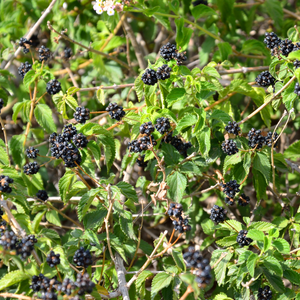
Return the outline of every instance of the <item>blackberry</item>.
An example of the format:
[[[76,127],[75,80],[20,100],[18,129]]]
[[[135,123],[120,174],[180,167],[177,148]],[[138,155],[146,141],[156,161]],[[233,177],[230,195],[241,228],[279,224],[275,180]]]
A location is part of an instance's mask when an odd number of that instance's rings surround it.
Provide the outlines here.
[[[39,41],[38,36],[37,34],[33,34],[30,39],[31,45],[31,46],[35,48],[36,47],[38,46],[40,42]]]
[[[45,295],[45,293],[52,293],[60,289],[60,283],[54,276],[52,279],[45,276],[41,273],[37,276],[35,274],[32,278],[32,282],[30,286],[31,289],[35,292],[39,292],[39,291],[43,292],[43,295]]]
[[[73,262],[78,266],[80,266],[86,268],[90,265],[92,265],[92,257],[89,250],[85,250],[84,247],[80,247],[75,253],[73,258]]]
[[[50,57],[50,50],[43,45],[38,49],[39,57],[39,61],[42,62],[42,61],[46,62]]]
[[[220,207],[216,205],[215,204],[211,210],[211,212],[210,219],[217,224],[224,221],[226,217],[227,211],[222,207]]]
[[[168,42],[168,43],[160,48],[160,54],[166,61],[170,61],[173,57],[173,56],[176,52],[175,53],[176,49],[176,45],[172,44]]]
[[[209,264],[209,262],[205,267],[204,269],[199,270],[195,270],[194,269],[193,274],[196,275],[196,282],[197,282],[199,287],[201,288],[205,288],[210,282],[212,278],[211,272],[211,268]]]
[[[42,285],[44,281],[45,277],[47,280],[49,278],[46,277],[41,273],[37,276],[35,274],[32,278],[32,282],[30,286],[30,290],[31,289],[35,292],[43,291],[44,290],[44,286]],[[49,280],[50,282],[50,279]]]
[[[258,293],[258,300],[268,300],[272,299],[272,291],[271,291],[269,286],[265,286],[264,288],[259,288]]]
[[[72,55],[72,49],[67,47],[64,49],[64,57],[65,59],[69,59]]]
[[[20,255],[22,260],[26,259],[28,257],[31,255],[32,250],[34,250],[34,245],[37,241],[37,240],[34,235],[30,235],[23,238],[18,242],[16,246],[17,254]]]
[[[111,118],[116,120],[119,121],[125,116],[125,110],[124,112],[123,107],[117,105],[117,103],[109,103],[108,108],[107,106],[106,111],[108,111]]]
[[[239,198],[238,201],[238,205],[243,206],[247,206],[250,202],[250,198],[243,193],[242,193]]]
[[[57,294],[54,292],[45,292],[44,294],[43,292],[42,299],[43,300],[57,300]]]
[[[144,73],[142,75],[141,80],[145,83],[143,84],[149,85],[153,85],[158,82],[156,81],[158,80],[157,75],[155,71],[151,69],[146,69]]]
[[[300,96],[300,86],[298,82],[295,84],[294,93],[298,96]]]
[[[266,44],[267,48],[272,49],[277,48],[281,42],[281,39],[279,38],[278,37],[274,32],[268,33],[266,31],[265,36],[264,43]]]
[[[3,109],[4,103],[4,101],[1,97],[0,99],[0,114],[1,112],[2,107]]]
[[[201,4],[208,5],[208,2],[205,0],[197,0],[192,2],[193,6],[196,6]]]
[[[78,123],[85,124],[88,119],[89,121],[90,115],[90,110],[88,108],[82,107],[77,107],[76,110],[73,115],[75,119]]]
[[[31,70],[32,66],[31,64],[30,64],[26,61],[25,63],[21,63],[20,67],[18,67],[18,74],[23,78],[24,78],[27,72]]]
[[[239,152],[239,151],[236,144],[233,140],[225,140],[222,144],[222,149],[225,154],[229,155],[233,155]]]
[[[33,159],[35,159],[36,158],[38,153],[39,153],[39,150],[34,148],[35,147],[29,147],[25,152],[27,157]]]
[[[71,141],[72,138],[77,134],[77,130],[76,127],[72,126],[72,124],[67,124],[69,125],[65,125],[62,132],[62,137],[63,137],[65,141]]]
[[[225,203],[228,205],[233,206],[235,202],[235,200],[233,198],[225,197]]]
[[[79,166],[82,160],[79,150],[76,147],[71,144],[68,144],[68,146],[64,148],[64,150],[61,155],[61,157],[65,163],[65,167],[73,168]]]
[[[147,122],[145,123],[144,123],[141,125],[139,129],[141,134],[146,134],[148,136],[152,135],[150,134],[153,133],[155,129],[152,123],[153,122]]]
[[[227,196],[227,197],[231,198],[235,197],[236,194],[241,191],[240,190],[239,187],[240,187],[240,183],[239,185],[236,180],[230,180],[229,182],[224,184],[223,183],[219,184],[222,186],[223,190],[223,191]]]
[[[77,133],[79,134],[75,134],[72,138],[72,140],[76,147],[80,148],[84,148],[87,147],[88,141],[85,135],[81,133]]]
[[[170,78],[170,72],[173,70],[166,64],[163,65],[157,69],[156,74],[157,79],[160,80],[165,80],[169,78]]]
[[[177,49],[174,55],[173,53],[173,58],[176,60],[177,64],[177,65],[181,65],[183,62],[183,61],[187,60],[187,57],[185,55],[186,52],[178,52]]]
[[[157,131],[161,134],[163,134],[169,131],[171,127],[169,119],[164,117],[160,117],[162,118],[158,118],[156,121],[155,127]],[[171,135],[172,137],[172,134]]]
[[[277,140],[279,136],[276,131],[275,133],[274,131],[274,135],[273,132],[268,132],[267,136],[265,138],[265,142],[268,147],[272,147],[272,144],[274,141],[275,145],[274,143],[274,147],[277,147],[278,145],[278,140]],[[273,135],[273,139],[272,137]],[[276,141],[276,144],[275,142]]]
[[[9,177],[4,175],[0,175],[0,192],[7,193],[11,193],[12,191],[11,187],[8,185],[14,182],[14,180],[13,179]]]
[[[26,54],[29,52],[29,49],[32,43],[26,38],[22,38],[24,37],[20,38],[19,45],[19,46],[23,48],[23,53]]]
[[[142,168],[143,168],[147,167],[148,161],[144,162],[146,161],[144,161],[145,155],[140,155],[136,160],[137,165]]]
[[[18,237],[17,237],[13,231],[4,230],[6,231],[2,232],[1,233],[0,242],[0,246],[5,250],[11,251],[9,250],[15,250],[19,241]]]
[[[37,162],[34,161],[24,165],[23,170],[24,168],[24,173],[27,175],[31,175],[35,174],[39,171],[40,167]]]
[[[233,121],[234,122],[229,121],[227,126],[225,126],[225,130],[229,133],[231,134],[238,135],[241,130],[241,129],[238,124],[237,122]]]
[[[255,80],[258,85],[263,87],[267,87],[271,85],[274,85],[276,80],[271,74],[269,71],[263,71],[257,76]]]
[[[64,138],[61,134],[59,135],[57,135],[54,142],[52,144],[51,142],[52,146],[50,149],[52,157],[53,156],[58,159],[61,158],[62,154],[66,152],[67,151],[66,148],[67,148],[69,144]],[[71,144],[70,144],[71,146],[73,145]]]
[[[46,259],[46,261],[51,268],[52,268],[58,265],[59,263],[60,265],[60,254],[55,254],[53,250],[51,250]]]
[[[177,203],[171,203],[167,212],[167,213],[170,217],[174,217],[178,218],[178,217],[182,216],[183,208],[181,204]]]
[[[189,223],[189,221],[186,217],[186,219],[182,219],[184,218],[180,216],[178,222],[177,220],[173,220],[174,229],[179,231],[179,233],[183,233],[187,231],[190,231],[191,230],[191,226],[187,223]]]
[[[257,130],[253,128],[249,131],[248,136],[248,143],[249,147],[253,148],[260,149],[265,145],[266,141],[265,137],[261,135],[261,130]]]
[[[89,277],[88,273],[84,273],[84,274],[79,273],[78,272],[76,281],[75,283],[78,288],[79,288],[78,295],[81,296],[85,294],[86,293],[91,293],[93,290],[95,286],[94,282],[91,281]]]
[[[44,190],[40,190],[36,193],[36,197],[41,200],[45,201],[49,198],[47,192]]]
[[[171,143],[173,139],[173,132],[171,132],[167,134],[162,140],[162,142],[167,143]]]
[[[294,49],[294,45],[292,41],[288,39],[286,39],[280,42],[280,50],[281,52],[284,56],[288,56],[290,52],[291,53]]]
[[[53,145],[55,142],[58,135],[56,134],[58,133],[53,132],[55,133],[50,134],[49,139],[49,143],[51,143]]]
[[[75,283],[71,280],[69,278],[65,278],[63,281],[61,286],[60,287],[60,291],[61,291],[65,294],[69,296],[75,291],[76,287]]]
[[[149,149],[149,147],[151,147],[157,145],[157,143],[152,135],[150,136],[144,136],[137,140],[133,140],[131,143],[130,141],[128,145],[127,149],[128,148],[130,152],[138,153]]]
[[[251,238],[247,238],[246,236],[248,232],[249,231],[243,230],[241,230],[238,234],[236,241],[237,241],[237,242],[240,246],[241,247],[247,246],[251,244],[253,240]]]
[[[300,61],[299,60],[295,60],[293,63],[293,64],[296,70],[297,69],[300,67]]]
[[[181,139],[177,137],[173,137],[171,141],[171,145],[173,145],[179,153],[185,157],[187,157],[187,151],[190,147],[191,149],[192,144],[189,142],[186,143],[181,140]]]
[[[48,94],[53,95],[59,93],[61,90],[61,85],[59,81],[55,79],[53,79],[48,82],[46,86],[46,90]]]

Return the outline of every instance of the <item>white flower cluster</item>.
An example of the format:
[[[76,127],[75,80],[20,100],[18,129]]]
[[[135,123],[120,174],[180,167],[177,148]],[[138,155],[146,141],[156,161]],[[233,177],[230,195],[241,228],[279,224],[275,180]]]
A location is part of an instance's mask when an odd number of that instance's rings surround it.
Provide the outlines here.
[[[114,15],[115,11],[119,12],[123,10],[123,4],[113,0],[96,0],[96,2],[93,7],[97,14],[101,14],[104,12],[108,12],[106,13],[110,16]]]

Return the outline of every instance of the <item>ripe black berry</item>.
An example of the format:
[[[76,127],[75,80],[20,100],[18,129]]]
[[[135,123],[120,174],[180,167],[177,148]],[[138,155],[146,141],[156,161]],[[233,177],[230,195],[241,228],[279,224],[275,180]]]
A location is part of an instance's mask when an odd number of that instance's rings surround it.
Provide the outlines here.
[[[42,299],[43,300],[57,300],[58,298],[57,299],[57,294],[54,292],[45,292],[44,294],[43,292]]]
[[[108,111],[111,118],[116,120],[119,121],[125,116],[125,110],[124,112],[123,107],[117,105],[117,103],[109,103],[108,108],[107,106],[106,111]]]
[[[238,205],[243,206],[247,206],[249,204],[250,200],[250,198],[243,193],[242,193],[239,198],[238,201]]]
[[[209,262],[205,267],[204,269],[196,270],[193,271],[193,274],[196,275],[196,282],[197,282],[199,287],[201,288],[205,288],[210,282],[212,277],[211,272],[211,268],[209,264]]]
[[[68,124],[64,126],[62,133],[62,137],[63,137],[65,141],[71,141],[71,140],[77,133],[77,131],[76,127],[72,126],[72,124]]]
[[[60,264],[60,254],[55,254],[53,250],[51,250],[49,254],[47,256],[46,261],[51,268],[55,267],[56,265]]]
[[[236,180],[230,180],[229,182],[224,184],[223,183],[219,184],[222,186],[223,190],[224,193],[230,198],[234,198],[236,194],[240,191],[239,186],[240,188],[240,184],[238,184]]]
[[[77,133],[79,134],[75,134],[72,138],[72,140],[75,146],[79,148],[85,148],[87,146],[88,142],[88,141],[85,135],[81,133]]]
[[[31,253],[34,248],[34,243],[38,242],[34,235],[30,235],[23,238],[18,242],[16,246],[17,254],[20,255],[22,260],[26,259],[27,257],[31,255]]]
[[[147,70],[143,73],[141,78],[144,83],[144,84],[149,85],[155,85],[153,84],[157,83],[157,76],[155,71],[151,69],[145,69]]]
[[[257,130],[253,128],[249,131],[248,136],[248,143],[249,147],[253,148],[260,149],[265,145],[266,141],[265,137],[261,135],[261,130]]]
[[[25,151],[28,158],[36,159],[34,158],[36,158],[38,153],[39,153],[39,150],[34,148],[35,147],[28,147],[30,148],[26,149],[26,151]]]
[[[156,121],[155,127],[157,131],[161,134],[163,134],[169,131],[171,126],[170,127],[170,122],[168,118],[162,117],[160,119],[159,117]],[[172,134],[171,135],[172,137]]]
[[[51,143],[52,147],[50,149],[52,156],[53,156],[58,159],[60,158],[62,154],[66,151],[66,148],[69,144],[60,133],[59,135],[53,136],[53,137],[49,139],[49,140],[51,139]],[[53,138],[54,141],[52,143],[52,138]],[[55,136],[55,141],[54,139]]]
[[[292,41],[288,39],[284,39],[286,40],[281,41],[280,45],[280,49],[281,53],[285,56],[288,56],[290,52],[291,53],[294,49],[294,45]]]
[[[275,131],[273,135],[273,133],[274,132],[268,132],[267,136],[265,138],[265,143],[268,147],[272,147],[272,143],[276,141],[276,144],[275,142],[274,147],[277,147],[278,145],[278,140],[277,140],[279,136]],[[273,139],[272,137],[273,136]]]
[[[300,96],[300,86],[298,82],[295,84],[294,93],[298,96]]]
[[[42,62],[42,61],[46,62],[50,57],[50,50],[43,45],[38,49],[39,57],[39,61]]]
[[[17,237],[13,231],[9,231],[5,230],[6,231],[1,232],[0,242],[0,246],[2,246],[4,250],[9,250],[7,251],[14,250],[15,250],[17,246],[18,241],[19,241]]]
[[[265,33],[265,37],[264,42],[266,44],[267,48],[272,49],[278,47],[281,42],[281,40],[282,39],[278,38],[278,36],[273,32],[269,33]]]
[[[178,218],[178,217],[182,216],[183,208],[181,204],[177,203],[171,203],[167,212],[167,213],[170,217],[174,217]]]
[[[142,168],[143,168],[147,167],[148,161],[144,162],[146,161],[144,161],[145,155],[140,155],[136,160],[137,165]]]
[[[23,53],[25,54],[29,52],[29,49],[32,43],[30,43],[32,42],[26,39],[28,38],[22,38],[24,37],[20,38],[19,45],[21,47],[23,47]]]
[[[12,190],[10,186],[8,185],[14,182],[12,178],[9,177],[4,175],[0,175],[0,192],[7,193],[11,193]]]
[[[175,147],[178,152],[185,157],[187,157],[187,150],[193,145],[189,142],[184,143],[181,139],[177,137],[173,137],[171,141],[171,145]]]
[[[185,55],[186,52],[178,52],[178,51],[177,49],[174,55],[173,53],[173,58],[177,61],[177,65],[181,65],[183,62],[183,61],[187,60],[187,57]]]
[[[91,281],[89,277],[88,273],[84,273],[84,274],[79,273],[78,272],[76,281],[75,283],[78,288],[79,288],[78,295],[80,296],[85,294],[86,293],[90,293],[94,290],[93,289],[95,286],[94,282]]]
[[[79,150],[76,147],[71,144],[68,144],[68,146],[64,148],[63,153],[62,151],[61,157],[65,163],[65,167],[73,168],[79,166],[82,160]]]
[[[247,246],[251,244],[253,240],[251,238],[247,238],[246,236],[248,232],[249,231],[243,230],[241,230],[238,234],[237,238],[237,242],[240,246],[241,247]]]
[[[30,39],[31,45],[31,46],[35,48],[36,47],[39,45],[39,41],[38,36],[37,34],[33,34]]]
[[[78,266],[80,266],[86,268],[90,265],[92,265],[92,257],[89,250],[85,250],[84,247],[80,247],[75,253],[73,258],[73,262]]]
[[[258,300],[270,300],[272,297],[272,291],[271,291],[269,286],[265,286],[264,288],[259,288],[258,295],[257,294]]]
[[[227,211],[222,207],[216,206],[218,205],[214,205],[211,210],[211,212],[210,219],[217,224],[224,221],[226,217]]]
[[[67,47],[64,49],[64,58],[67,59],[71,57],[72,55],[72,49]]]
[[[293,63],[293,64],[296,70],[297,69],[300,67],[300,61],[299,60],[295,60]]]
[[[160,54],[166,61],[170,61],[173,57],[173,56],[176,52],[175,53],[176,49],[176,45],[172,44],[168,42],[168,43],[160,48]]]
[[[173,70],[166,64],[164,64],[164,65],[158,68],[156,74],[157,79],[160,80],[165,80],[169,78],[170,78],[170,72]]]
[[[173,139],[173,132],[171,132],[167,134],[162,140],[162,142],[167,143],[171,143]]]
[[[61,90],[61,85],[59,81],[55,79],[53,79],[48,82],[46,86],[46,90],[48,94],[53,95],[59,93]]]
[[[258,85],[263,87],[267,87],[271,85],[274,85],[276,80],[271,74],[269,71],[263,71],[262,73],[257,76],[255,80]]]
[[[4,103],[4,101],[1,97],[0,99],[0,114],[1,112],[2,107],[3,109]]]
[[[131,143],[130,141],[128,145],[127,149],[128,148],[130,152],[138,153],[148,149],[153,146],[157,145],[157,143],[152,135],[150,136],[144,136],[137,140],[133,140]]]
[[[225,202],[226,204],[231,206],[234,205],[235,201],[233,198],[225,197]]]
[[[24,168],[24,173],[27,175],[31,175],[35,174],[39,171],[40,167],[37,162],[31,162],[29,163],[25,165],[24,164],[23,170]]]
[[[73,115],[75,119],[78,123],[85,124],[88,119],[89,121],[90,114],[90,110],[88,108],[82,107],[77,107],[76,110]]]
[[[18,74],[23,78],[24,78],[27,72],[31,70],[32,66],[31,64],[30,64],[26,61],[25,63],[21,63],[20,67],[18,69]]]
[[[153,133],[155,129],[152,123],[153,122],[147,122],[145,123],[144,123],[141,125],[139,129],[141,134],[146,134],[148,136],[152,135],[150,134]]]
[[[236,144],[233,140],[225,140],[222,144],[222,149],[225,154],[229,155],[233,155],[237,153],[239,151]]]
[[[60,290],[60,285],[59,281],[57,281],[56,277],[52,278],[52,279],[45,276],[41,273],[37,276],[35,274],[32,278],[32,283],[30,286],[31,289],[35,292],[42,291],[40,292],[48,293],[52,293],[56,291],[56,290]]]
[[[75,291],[76,287],[75,283],[71,280],[69,278],[65,278],[63,281],[61,286],[60,287],[60,291],[61,291],[65,294],[69,296]]]
[[[47,192],[44,190],[40,190],[36,193],[36,197],[41,200],[45,201],[49,198]]]
[[[189,224],[189,220],[187,218],[185,219],[184,220],[182,216],[180,216],[178,222],[177,220],[173,220],[174,229],[179,231],[179,233],[183,233],[184,232],[189,231],[191,230],[191,226]]]
[[[51,134],[50,134],[49,138],[49,142],[53,145],[55,143],[57,136],[58,136],[56,132],[55,132]]]
[[[227,126],[225,126],[225,130],[229,133],[231,134],[238,135],[241,130],[241,129],[238,124],[237,122],[233,121],[234,122],[229,121]]]

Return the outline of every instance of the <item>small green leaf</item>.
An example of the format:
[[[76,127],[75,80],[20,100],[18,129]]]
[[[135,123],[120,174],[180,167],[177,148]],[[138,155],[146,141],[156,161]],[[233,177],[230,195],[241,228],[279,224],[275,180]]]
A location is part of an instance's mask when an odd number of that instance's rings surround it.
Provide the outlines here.
[[[264,259],[263,263],[264,265],[269,271],[279,275],[280,276],[282,276],[283,272],[282,268],[279,262],[276,258],[271,256],[268,256]]]
[[[78,104],[75,98],[71,96],[67,96],[65,99],[67,104],[68,104],[69,107],[75,111],[78,106]]]
[[[225,220],[227,221],[219,224],[220,225],[224,228],[226,228],[233,232],[237,233],[238,232],[242,230],[243,228],[242,229],[242,225],[239,221],[233,220]]]
[[[295,160],[299,159],[300,155],[299,149],[300,147],[300,139],[289,146],[284,152],[284,157],[291,160]]]
[[[253,277],[254,277],[254,275],[256,263],[258,259],[258,255],[255,253],[253,253],[248,257],[246,265],[250,275]]]
[[[56,124],[55,126],[54,120],[52,116],[52,112],[49,106],[45,104],[38,104],[34,110],[34,114],[36,119],[40,126],[44,129],[49,133],[52,133],[57,131]]]
[[[62,226],[60,221],[58,212],[54,210],[53,210],[46,212],[46,218],[48,221],[50,223],[60,227]]]
[[[281,277],[278,276],[269,272],[270,271],[264,268],[263,267],[263,272],[267,279],[271,285],[277,292],[282,293],[284,292],[285,288],[282,280]]]
[[[22,165],[25,164],[25,156],[24,154],[25,150],[23,144],[23,143],[25,139],[25,135],[23,134],[19,135],[13,135],[9,142],[9,148],[11,152],[11,154],[15,164],[17,164],[20,168],[24,166]]]
[[[199,145],[200,151],[203,156],[206,156],[209,152],[211,148],[211,129],[208,127],[204,127],[202,130],[197,132],[196,135]]]
[[[214,15],[216,14],[215,10],[214,10],[206,5],[202,4],[195,6],[192,10],[192,14],[196,21],[200,18],[206,17],[209,16]]]
[[[183,88],[174,88],[176,89],[172,89],[170,93],[168,95],[166,99],[168,106],[170,106],[181,99],[186,93],[185,89]]]
[[[138,277],[136,281],[136,287],[138,291],[140,288],[147,278],[153,275],[151,271],[145,270],[141,272]]]
[[[263,232],[260,231],[255,229],[252,229],[248,231],[247,236],[248,237],[254,240],[259,241],[263,241],[265,236]]]
[[[239,152],[233,155],[227,155],[225,159],[223,169],[223,173],[225,174],[230,166],[235,165],[241,162],[242,160],[242,154],[243,153]]]
[[[116,186],[119,188],[121,192],[126,198],[131,199],[135,202],[138,202],[138,197],[136,192],[132,185],[131,185],[128,183],[123,181],[119,181]]]
[[[185,129],[185,128],[190,127],[195,124],[196,124],[197,120],[197,117],[195,115],[187,114],[189,115],[185,115],[182,119],[181,118],[176,127],[176,128],[179,132],[183,132],[181,131]]]
[[[132,218],[132,214],[128,211],[122,211],[124,212],[120,213],[119,217],[121,229],[125,235],[129,237],[131,239],[135,240],[137,239],[135,234],[134,232]]]
[[[158,293],[160,291],[164,288],[170,285],[171,281],[172,283],[173,276],[167,273],[163,272],[158,274],[157,274],[152,281],[151,290],[151,300],[153,300]]]
[[[258,222],[254,222],[250,225],[248,229],[257,229],[257,230],[269,232],[272,229],[276,227],[274,224],[266,222],[260,221]]]
[[[70,187],[74,184],[77,179],[76,180],[76,176],[73,171],[69,170],[60,178],[58,185],[60,195],[62,200],[65,201],[66,195],[70,190]]]
[[[219,245],[224,247],[228,247],[232,245],[237,243],[236,238],[237,240],[237,234],[233,234],[235,235],[228,236],[221,239],[215,242]]]
[[[285,254],[289,254],[290,250],[290,248],[289,243],[285,240],[281,238],[277,238],[279,239],[274,240],[272,244],[273,244],[274,248],[275,246],[279,252]]]
[[[168,191],[169,194],[171,199],[176,202],[180,202],[182,198],[186,188],[187,184],[187,180],[185,176],[180,173],[176,171],[175,170],[174,174],[168,176],[167,179],[167,183],[170,188]]]
[[[218,47],[220,51],[221,61],[227,60],[229,55],[232,53],[232,49],[231,45],[227,42],[221,42],[223,43],[218,43]]]
[[[98,89],[96,95],[99,102],[103,105],[105,105],[105,99],[104,90],[102,89]],[[142,82],[141,79],[140,81]]]

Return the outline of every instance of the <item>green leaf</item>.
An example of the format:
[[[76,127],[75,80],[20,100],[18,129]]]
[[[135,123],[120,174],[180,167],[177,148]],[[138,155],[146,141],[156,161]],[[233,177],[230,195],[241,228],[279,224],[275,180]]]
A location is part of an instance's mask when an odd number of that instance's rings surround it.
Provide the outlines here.
[[[220,51],[221,61],[227,60],[229,55],[232,53],[232,49],[229,43],[227,42],[221,42],[223,43],[218,43],[218,47]]]
[[[271,173],[271,166],[269,158],[263,153],[257,153],[254,159],[253,164],[253,168],[259,171],[265,178],[266,183],[268,183],[270,181]]]
[[[168,104],[168,107],[180,100],[186,93],[185,89],[183,88],[175,88],[171,90],[171,91],[167,96],[166,100]]]
[[[32,275],[28,274],[21,270],[16,270],[18,271],[11,271],[1,278],[0,283],[0,290],[3,290],[10,286],[22,281],[25,280],[29,279],[31,276]]]
[[[291,160],[295,160],[299,159],[300,155],[299,149],[300,147],[300,140],[298,140],[288,147],[284,152],[284,157]]]
[[[94,211],[86,214],[83,220],[84,227],[87,229],[95,229],[101,226],[105,217],[107,213],[107,209],[103,208],[105,207],[98,206],[98,208]]]
[[[297,272],[293,270],[289,269],[283,271],[283,277],[284,277],[290,281],[291,283],[296,285],[299,286],[300,280],[300,274]]]
[[[271,17],[274,21],[274,24],[278,29],[282,28],[283,24],[283,10],[281,4],[281,2],[277,0],[266,0],[265,3],[266,10],[267,12]]]
[[[214,110],[210,117],[210,119],[215,119],[219,120],[225,124],[227,124],[230,120],[231,122],[231,117],[226,113],[221,110],[216,110],[218,109]]]
[[[234,220],[225,220],[227,221],[219,224],[220,225],[224,228],[226,228],[235,233],[240,231],[244,228],[242,228],[242,224],[238,221]]]
[[[0,146],[0,163],[4,165],[8,165],[9,163],[9,158],[7,154],[6,149]]]
[[[271,285],[277,292],[282,293],[284,292],[285,288],[282,280],[281,277],[278,276],[269,272],[270,271],[264,268],[263,271],[264,274]]]
[[[105,105],[105,97],[104,90],[102,89],[98,89],[96,95],[97,98],[99,102],[103,105]],[[141,79],[140,81],[142,82]]]
[[[67,101],[65,101],[68,105],[69,107],[75,111],[76,111],[76,109],[78,106],[78,104],[75,98],[71,96],[68,96],[64,99]]]
[[[271,256],[268,256],[264,259],[263,264],[269,271],[279,275],[280,276],[282,276],[283,272],[282,268],[279,262],[276,258]]]
[[[177,171],[175,171],[174,174],[168,176],[167,179],[167,183],[170,188],[168,191],[169,194],[171,199],[175,202],[179,202],[181,201],[187,185],[187,181],[186,177]]]
[[[203,130],[197,132],[196,135],[198,141],[201,154],[204,156],[208,154],[211,148],[211,129],[208,127],[204,127]]]
[[[25,139],[25,135],[23,134],[19,135],[13,135],[9,142],[9,148],[11,152],[12,157],[15,164],[16,164],[21,168],[25,162],[25,156],[24,154],[25,150],[23,144],[23,143]]]
[[[172,249],[172,256],[176,264],[181,270],[186,271],[186,267],[183,257],[182,252],[179,250],[174,249],[173,251]]]
[[[135,202],[138,202],[138,197],[136,192],[132,185],[131,185],[128,183],[123,181],[119,181],[116,186],[119,188],[121,192],[126,198],[131,199]]]
[[[243,153],[239,152],[233,155],[227,155],[225,159],[223,169],[223,173],[225,174],[228,169],[233,165],[235,165],[241,162],[242,160],[242,154]]]
[[[221,77],[217,70],[213,67],[209,66],[205,66],[202,71],[203,73],[216,78],[220,78]]]
[[[267,231],[267,232],[276,227],[274,224],[266,222],[260,221],[258,222],[254,222],[250,225],[248,229],[256,229],[262,231]]]
[[[60,194],[62,201],[64,201],[65,203],[66,195],[70,190],[70,187],[77,181],[76,176],[73,171],[69,170],[60,178],[58,185]]]
[[[224,247],[228,247],[232,245],[237,243],[236,238],[237,240],[237,234],[233,234],[235,235],[228,236],[221,239],[215,242],[219,245]]]
[[[176,42],[178,47],[184,49],[186,49],[192,35],[193,31],[193,29],[185,27],[184,28],[185,23],[183,18],[179,18],[181,19],[175,19],[176,31]]]
[[[46,216],[47,221],[50,223],[60,227],[62,226],[60,221],[58,212],[54,210],[50,210],[52,211],[47,211]]]
[[[137,279],[136,282],[136,287],[138,291],[140,288],[147,278],[153,275],[152,272],[148,271],[149,270],[145,270],[143,271],[139,274]]]
[[[253,175],[255,191],[256,191],[257,199],[261,199],[266,197],[266,192],[267,184],[265,178],[261,172],[254,169],[252,171]]]
[[[39,226],[41,221],[43,217],[46,212],[47,211],[42,211],[44,212],[40,212],[35,216],[33,221],[32,222],[32,228],[34,232],[34,233],[38,233]]]
[[[49,106],[45,104],[38,104],[35,108],[34,110],[34,114],[37,121],[42,128],[46,130],[47,133],[52,133],[57,131],[56,124],[55,126],[54,120],[52,116],[52,112]]]
[[[196,21],[200,18],[206,17],[209,16],[214,15],[216,14],[215,10],[214,10],[206,5],[202,4],[196,6],[191,10],[192,14]]]
[[[158,293],[164,288],[168,286],[169,286],[173,279],[173,276],[170,274],[164,272],[156,275],[152,281],[151,288],[151,300],[153,300]]]
[[[280,253],[286,254],[289,254],[290,250],[290,248],[289,243],[285,240],[281,238],[279,238],[275,240],[272,242],[272,244]]]
[[[265,236],[263,232],[255,229],[252,229],[248,231],[247,236],[248,237],[254,240],[259,241],[263,241]]]
[[[225,282],[226,275],[227,263],[229,262],[233,255],[233,253],[229,252],[227,252],[226,256],[223,257],[218,263],[214,269],[215,275],[215,277],[219,285],[223,285]],[[226,253],[226,251],[222,251],[220,255],[217,256],[219,257],[224,253]],[[215,250],[213,253],[214,253],[217,251]]]
[[[190,127],[195,124],[196,124],[197,120],[197,117],[195,115],[187,114],[189,115],[185,115],[182,119],[181,118],[176,127],[176,129],[180,132],[182,132],[182,130],[188,127]]]
[[[34,70],[31,70],[27,72],[24,77],[23,82],[26,88],[28,89],[31,83],[33,83],[38,76],[38,74],[36,74]]]
[[[122,211],[124,212],[120,213],[119,217],[121,229],[125,235],[129,237],[131,239],[135,240],[137,239],[135,234],[134,232],[133,225],[132,214],[128,211]]]
[[[161,149],[163,153],[164,157],[164,160],[167,166],[175,165],[178,164],[181,158],[181,156],[177,150],[171,144],[163,143],[161,145]]]
[[[115,158],[116,152],[116,148],[113,136],[106,130],[103,131],[103,134],[100,134],[97,136],[103,145],[104,147],[104,152],[106,161],[107,171],[108,173],[109,171]]]
[[[258,259],[258,255],[255,253],[253,253],[248,257],[246,265],[250,275],[253,277],[254,277],[254,275],[256,263]]]

